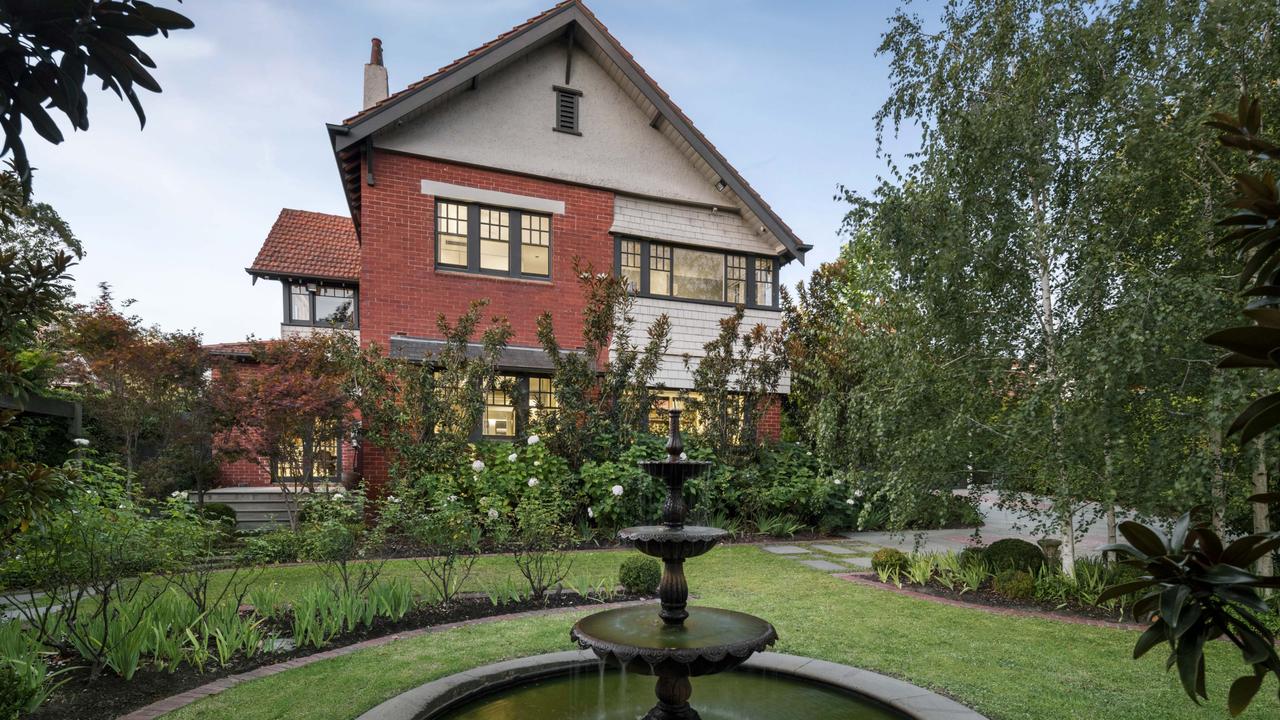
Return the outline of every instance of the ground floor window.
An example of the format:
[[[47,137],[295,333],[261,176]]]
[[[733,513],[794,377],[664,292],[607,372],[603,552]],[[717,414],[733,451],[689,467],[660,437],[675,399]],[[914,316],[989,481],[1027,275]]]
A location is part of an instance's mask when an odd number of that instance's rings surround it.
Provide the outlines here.
[[[275,462],[275,476],[278,482],[287,483],[305,482],[307,478],[306,468],[309,461],[311,467],[310,480],[316,482],[338,481],[341,473],[340,432],[338,422],[320,422],[308,436],[297,436],[282,444],[281,451]]]
[[[513,439],[519,435],[527,433],[530,424],[544,418],[557,407],[557,403],[552,378],[544,376],[524,375],[502,375],[497,377],[492,388],[486,392],[486,402],[477,436],[487,439]]]

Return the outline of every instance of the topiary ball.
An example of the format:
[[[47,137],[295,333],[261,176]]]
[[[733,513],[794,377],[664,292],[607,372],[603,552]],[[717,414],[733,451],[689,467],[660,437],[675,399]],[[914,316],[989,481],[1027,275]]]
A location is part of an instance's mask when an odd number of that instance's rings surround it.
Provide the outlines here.
[[[995,570],[1013,569],[1033,573],[1039,570],[1045,563],[1046,559],[1042,550],[1036,544],[1015,538],[1006,538],[998,541],[987,547],[983,554],[989,566]]]
[[[234,528],[237,522],[237,517],[236,512],[232,506],[224,503],[207,503],[199,512],[203,518],[216,521]]]
[[[1029,572],[1021,570],[1006,569],[997,574],[993,580],[992,588],[995,592],[1011,599],[1025,600],[1031,598],[1035,592],[1035,581]]]
[[[887,547],[879,549],[872,557],[871,564],[874,571],[881,572],[900,572],[905,568],[909,561],[908,557],[902,552],[896,549]]]
[[[621,563],[619,570],[619,581],[627,593],[638,595],[649,595],[655,593],[661,580],[661,568],[659,562],[653,558],[641,555],[631,555]]]

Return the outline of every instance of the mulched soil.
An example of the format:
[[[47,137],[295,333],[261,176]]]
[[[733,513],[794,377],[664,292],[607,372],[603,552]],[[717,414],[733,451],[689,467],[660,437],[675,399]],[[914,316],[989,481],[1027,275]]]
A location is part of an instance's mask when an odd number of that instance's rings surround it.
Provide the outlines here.
[[[72,672],[73,679],[64,685],[32,716],[30,720],[111,720],[155,701],[175,695],[227,676],[371,639],[426,627],[526,611],[608,604],[597,599],[567,592],[549,597],[546,606],[528,600],[495,606],[486,598],[468,598],[457,601],[447,608],[418,608],[396,623],[380,617],[372,626],[338,636],[322,649],[301,648],[288,652],[265,653],[251,659],[239,657],[225,668],[207,668],[203,674],[186,665],[171,673],[152,669],[140,669],[129,682],[107,671],[95,681],[89,684],[86,673]],[[611,597],[609,603],[633,601],[647,598],[619,593]],[[58,658],[53,665],[74,666],[77,658]]]
[[[1129,615],[1122,616],[1119,609],[1108,609],[1076,603],[1061,605],[1029,599],[1012,599],[991,590],[989,586],[963,593],[948,589],[934,582],[924,586],[903,582],[902,588],[912,592],[950,600],[961,603],[997,609],[1051,614],[1066,619],[1076,619],[1126,625],[1133,624]],[[857,573],[856,578],[892,589],[898,589],[891,583],[881,583],[875,573]]]

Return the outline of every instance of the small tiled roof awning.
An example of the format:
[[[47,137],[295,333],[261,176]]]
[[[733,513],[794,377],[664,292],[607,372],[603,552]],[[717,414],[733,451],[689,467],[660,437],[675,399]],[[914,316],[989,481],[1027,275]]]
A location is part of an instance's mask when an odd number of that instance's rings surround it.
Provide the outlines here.
[[[537,347],[517,346],[505,346],[502,351],[499,361],[499,368],[506,371],[541,372],[550,373],[554,368],[551,359],[543,349]],[[398,336],[390,338],[390,353],[391,357],[425,362],[438,355],[449,345],[446,341]],[[468,357],[478,357],[483,350],[483,345],[476,343],[468,343],[467,350]],[[581,351],[564,350],[567,354]]]
[[[358,283],[360,271],[359,246],[354,226],[349,217],[286,208],[282,210],[252,264],[247,270],[253,276],[271,279],[300,278],[341,281],[348,283]]]

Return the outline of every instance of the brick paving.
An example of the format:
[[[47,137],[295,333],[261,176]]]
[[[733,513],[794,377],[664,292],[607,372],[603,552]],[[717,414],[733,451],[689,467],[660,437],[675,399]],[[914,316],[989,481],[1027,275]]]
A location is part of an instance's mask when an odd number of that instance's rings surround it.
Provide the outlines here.
[[[568,607],[518,613],[513,613],[438,625],[376,638],[263,667],[218,679],[204,685],[153,703],[122,716],[116,720],[152,720],[173,711],[251,680],[262,678],[374,647],[380,647],[394,642],[464,627],[523,618],[569,613],[584,609],[581,607]],[[643,604],[651,601],[632,601],[611,605],[612,608]]]

